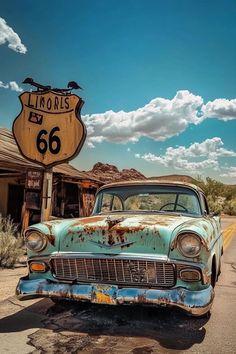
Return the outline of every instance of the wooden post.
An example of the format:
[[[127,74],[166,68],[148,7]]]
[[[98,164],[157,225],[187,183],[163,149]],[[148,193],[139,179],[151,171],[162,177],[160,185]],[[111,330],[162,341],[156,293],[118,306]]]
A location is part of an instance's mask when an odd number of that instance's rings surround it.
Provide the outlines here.
[[[21,227],[22,233],[29,225],[29,216],[30,212],[29,209],[26,208],[26,202],[24,202],[22,207],[21,218],[22,225]]]
[[[52,182],[53,176],[52,169],[47,169],[44,171],[43,182],[42,200],[41,215],[41,222],[49,220],[51,214],[52,204]]]

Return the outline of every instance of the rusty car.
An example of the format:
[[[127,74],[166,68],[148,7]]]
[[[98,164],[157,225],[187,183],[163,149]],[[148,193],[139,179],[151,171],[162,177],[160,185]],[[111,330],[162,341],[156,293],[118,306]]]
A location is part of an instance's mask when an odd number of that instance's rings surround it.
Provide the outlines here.
[[[28,275],[19,280],[16,290],[19,299],[23,300],[35,297],[49,297],[53,300],[67,299],[102,304],[139,304],[165,306],[181,309],[194,316],[202,316],[209,313],[214,297],[214,287],[220,273],[223,246],[220,216],[210,212],[204,192],[195,185],[182,182],[146,180],[110,183],[101,187],[97,193],[93,213],[88,217],[49,221],[30,226],[25,232],[25,242],[28,254]]]

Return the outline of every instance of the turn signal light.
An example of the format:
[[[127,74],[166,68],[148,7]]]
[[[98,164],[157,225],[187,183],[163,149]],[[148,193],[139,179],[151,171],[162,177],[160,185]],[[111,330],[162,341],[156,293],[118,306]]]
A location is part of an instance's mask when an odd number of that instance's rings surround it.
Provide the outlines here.
[[[187,281],[192,282],[201,280],[201,274],[198,270],[184,269],[186,270],[181,270],[180,273],[180,277],[183,281]]]
[[[46,270],[46,264],[41,262],[31,262],[30,265],[30,270],[33,272],[45,272]]]

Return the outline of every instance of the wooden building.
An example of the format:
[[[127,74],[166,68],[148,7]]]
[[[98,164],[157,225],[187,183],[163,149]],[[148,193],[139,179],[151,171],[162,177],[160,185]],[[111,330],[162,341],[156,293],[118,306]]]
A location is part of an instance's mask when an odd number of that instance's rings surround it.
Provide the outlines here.
[[[20,224],[24,228],[30,224],[40,221],[42,192],[42,176],[43,168],[37,164],[27,161],[20,153],[13,137],[12,133],[8,129],[0,128],[0,215],[5,216],[10,215],[14,222]],[[94,197],[97,189],[104,183],[94,177],[84,172],[79,171],[68,163],[64,163],[53,167],[53,183],[52,206],[51,213],[52,217],[73,217],[86,216],[91,213],[94,201]]]

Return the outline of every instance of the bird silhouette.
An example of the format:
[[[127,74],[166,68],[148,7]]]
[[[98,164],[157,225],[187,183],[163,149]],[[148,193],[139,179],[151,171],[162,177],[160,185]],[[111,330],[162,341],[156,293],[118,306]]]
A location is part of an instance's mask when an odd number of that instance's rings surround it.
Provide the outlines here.
[[[68,83],[67,87],[73,89],[82,89],[82,87],[80,87],[75,81],[72,81],[68,82]]]

